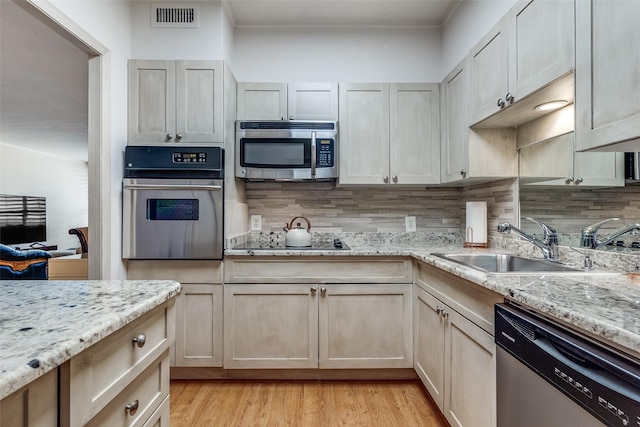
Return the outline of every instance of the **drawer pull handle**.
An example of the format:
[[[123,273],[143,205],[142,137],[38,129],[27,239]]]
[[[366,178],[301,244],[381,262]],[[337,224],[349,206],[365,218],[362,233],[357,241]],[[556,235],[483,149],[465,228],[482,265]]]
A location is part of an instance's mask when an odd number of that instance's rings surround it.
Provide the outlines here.
[[[140,333],[138,336],[133,338],[132,341],[134,343],[140,348],[141,348],[145,345],[146,341],[146,334],[144,333]]]
[[[130,416],[134,416],[136,413],[139,407],[139,402],[140,401],[136,400],[132,403],[128,403],[125,407],[125,412],[129,414]]]
[[[327,289],[323,287],[322,288],[321,286],[320,291],[323,296],[326,295]]]
[[[314,295],[315,295],[317,291],[317,288],[314,286],[310,288],[310,290],[313,296]]]

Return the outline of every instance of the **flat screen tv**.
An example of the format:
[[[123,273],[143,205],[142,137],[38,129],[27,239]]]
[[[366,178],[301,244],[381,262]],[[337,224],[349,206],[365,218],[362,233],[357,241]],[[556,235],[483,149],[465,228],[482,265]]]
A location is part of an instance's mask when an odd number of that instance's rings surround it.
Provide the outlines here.
[[[46,241],[46,197],[0,194],[0,243],[7,245],[41,242]]]

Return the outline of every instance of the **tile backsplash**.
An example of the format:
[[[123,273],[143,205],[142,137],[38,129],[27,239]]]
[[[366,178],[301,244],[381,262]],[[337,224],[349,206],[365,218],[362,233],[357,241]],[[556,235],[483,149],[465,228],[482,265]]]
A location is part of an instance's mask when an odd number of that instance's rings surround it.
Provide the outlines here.
[[[285,224],[296,216],[304,216],[309,219],[313,231],[331,233],[399,233],[405,231],[405,216],[416,216],[416,232],[462,233],[465,227],[465,201],[470,200],[486,200],[488,204],[488,216],[489,228],[501,221],[513,221],[512,179],[495,183],[464,188],[456,187],[382,188],[336,187],[334,183],[305,183],[247,182],[246,187],[246,198],[250,215],[262,215],[262,232],[281,231]]]

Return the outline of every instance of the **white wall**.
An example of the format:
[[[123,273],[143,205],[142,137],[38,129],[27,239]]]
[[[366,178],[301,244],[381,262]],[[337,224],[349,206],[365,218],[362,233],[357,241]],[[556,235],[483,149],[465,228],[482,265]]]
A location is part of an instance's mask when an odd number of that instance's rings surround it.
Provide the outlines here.
[[[68,234],[69,229],[88,225],[88,168],[85,162],[49,155],[39,151],[35,151],[4,143],[0,143],[0,194],[35,196],[46,196],[47,234],[46,244],[57,245],[60,250],[79,247],[78,237]]]
[[[110,103],[109,120],[106,124],[109,128],[111,157],[103,160],[105,165],[109,163],[112,171],[111,182],[111,234],[110,238],[111,252],[111,279],[126,278],[126,270],[121,258],[121,193],[123,162],[123,151],[127,141],[127,62],[131,55],[131,12],[129,2],[108,0],[49,0],[53,5],[110,50],[109,93],[105,94]]]
[[[441,77],[438,59],[440,55],[440,30],[422,28],[350,27],[236,27],[232,69],[238,81],[244,82],[257,81],[300,82],[322,81],[327,82],[439,82]]]
[[[442,31],[441,58],[441,73],[438,81],[442,80],[468,53],[475,44],[501,19],[518,0],[463,0],[448,21]]]
[[[131,31],[132,42],[131,47],[131,58],[144,59],[224,59],[223,52],[222,33],[221,29],[223,16],[221,3],[216,1],[206,2],[198,2],[200,16],[198,28],[152,28],[150,24],[150,12],[151,2],[141,1],[132,1],[131,6],[131,18],[132,22]]]

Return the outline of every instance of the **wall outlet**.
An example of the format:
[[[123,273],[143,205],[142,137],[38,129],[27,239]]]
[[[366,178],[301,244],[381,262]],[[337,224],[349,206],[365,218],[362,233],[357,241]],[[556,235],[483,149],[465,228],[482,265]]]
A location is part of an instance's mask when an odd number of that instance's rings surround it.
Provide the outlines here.
[[[416,217],[414,216],[408,216],[406,217],[405,218],[405,222],[406,232],[416,232]]]
[[[262,229],[262,220],[261,215],[251,215],[250,218],[250,225],[251,231],[261,231]]]

